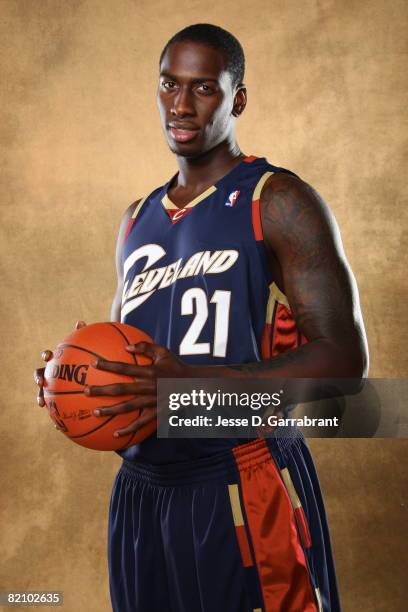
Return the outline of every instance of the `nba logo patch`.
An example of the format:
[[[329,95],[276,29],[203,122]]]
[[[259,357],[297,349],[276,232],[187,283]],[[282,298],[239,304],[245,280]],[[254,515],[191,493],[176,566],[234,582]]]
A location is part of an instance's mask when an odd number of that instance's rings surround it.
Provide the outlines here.
[[[240,193],[239,189],[235,191],[231,192],[228,197],[228,201],[226,203],[225,201],[225,206],[233,207],[236,202]]]

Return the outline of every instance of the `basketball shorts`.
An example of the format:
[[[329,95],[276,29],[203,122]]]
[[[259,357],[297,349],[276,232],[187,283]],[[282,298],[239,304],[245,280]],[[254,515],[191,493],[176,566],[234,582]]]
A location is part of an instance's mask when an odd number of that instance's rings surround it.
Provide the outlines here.
[[[188,462],[161,466],[150,466],[124,461],[114,481],[109,512],[108,535],[108,557],[111,601],[114,612],[339,612],[340,608],[333,560],[324,507],[315,468],[309,450],[303,437],[286,440],[260,438],[213,456]]]

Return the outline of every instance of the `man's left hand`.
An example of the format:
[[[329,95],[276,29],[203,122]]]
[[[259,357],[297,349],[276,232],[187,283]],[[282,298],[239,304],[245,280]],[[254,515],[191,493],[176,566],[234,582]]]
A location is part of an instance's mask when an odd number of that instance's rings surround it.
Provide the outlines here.
[[[161,345],[151,343],[141,342],[134,345],[127,346],[126,350],[135,355],[142,355],[151,359],[151,365],[141,365],[110,361],[99,358],[90,364],[96,368],[131,377],[135,381],[124,383],[118,383],[102,386],[89,386],[84,389],[84,393],[89,396],[134,396],[130,399],[108,407],[101,407],[93,411],[96,416],[107,416],[142,410],[141,416],[124,428],[113,433],[115,437],[123,436],[135,432],[157,417],[157,378],[181,378],[188,377],[189,366],[181,361],[177,356]]]

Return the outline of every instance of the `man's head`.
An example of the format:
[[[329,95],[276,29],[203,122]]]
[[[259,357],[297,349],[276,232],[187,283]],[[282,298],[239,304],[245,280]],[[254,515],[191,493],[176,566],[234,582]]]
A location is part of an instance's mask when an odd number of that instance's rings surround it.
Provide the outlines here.
[[[171,150],[176,154],[187,157],[196,157],[213,148],[225,140],[232,140],[234,136],[235,118],[241,114],[246,105],[246,92],[243,82],[245,63],[244,55],[241,45],[235,37],[224,29],[208,24],[197,24],[186,28],[177,33],[167,42],[160,56],[160,80],[157,97],[162,126]]]

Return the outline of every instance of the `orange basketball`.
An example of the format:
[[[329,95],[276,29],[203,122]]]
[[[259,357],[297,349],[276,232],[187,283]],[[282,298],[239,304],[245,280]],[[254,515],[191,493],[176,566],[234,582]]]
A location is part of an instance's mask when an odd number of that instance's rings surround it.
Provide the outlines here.
[[[146,425],[139,431],[117,438],[113,436],[114,431],[125,427],[140,416],[141,410],[115,415],[95,416],[92,411],[99,407],[110,406],[130,399],[131,396],[86,396],[83,392],[85,386],[96,385],[106,385],[123,382],[132,382],[132,378],[95,368],[89,364],[98,357],[108,360],[143,365],[151,363],[150,358],[130,353],[125,350],[125,346],[143,341],[153,342],[149,336],[137,328],[125,324],[109,322],[90,324],[75,331],[61,342],[53,353],[53,358],[46,365],[44,379],[44,398],[50,415],[69,439],[78,444],[94,450],[116,450],[125,448],[140,442],[152,433],[156,428],[155,420]]]

